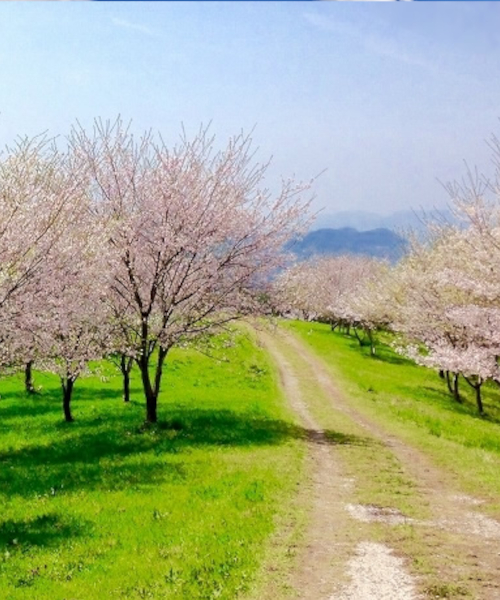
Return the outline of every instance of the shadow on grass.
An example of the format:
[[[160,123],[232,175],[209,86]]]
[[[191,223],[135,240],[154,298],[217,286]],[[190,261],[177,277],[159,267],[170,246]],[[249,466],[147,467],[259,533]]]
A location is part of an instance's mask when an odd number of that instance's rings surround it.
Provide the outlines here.
[[[377,443],[372,439],[367,437],[363,437],[354,435],[344,434],[343,433],[330,430],[324,430],[324,438],[326,438],[327,443],[333,445],[341,445],[363,447],[371,446]]]
[[[440,382],[435,385],[401,385],[400,389],[403,394],[408,397],[416,397],[427,402],[430,406],[435,405],[444,411],[480,421],[487,421],[500,426],[500,413],[498,409],[499,404],[496,389],[492,395],[490,390],[486,390],[483,399],[485,410],[485,414],[481,415],[478,411],[476,403],[472,393],[468,388],[463,387],[461,391],[462,402],[457,402],[447,388],[445,383],[439,384]]]
[[[369,347],[363,347],[362,352],[363,358],[372,360],[376,362],[388,363],[389,364],[398,365],[415,366],[415,363],[410,360],[391,351],[387,348],[377,344],[376,348],[376,352],[373,356],[370,353]]]
[[[6,401],[0,401],[0,428],[5,429],[9,429],[10,425],[6,422],[12,419],[38,417],[51,414],[56,415],[58,412],[62,414],[62,408],[54,402],[47,402],[46,398],[38,397],[32,397],[20,394],[14,405],[10,403],[6,406]],[[13,395],[8,398],[12,400],[15,396]]]
[[[53,415],[56,420],[62,419],[62,394],[58,388],[50,388],[31,396],[24,391],[11,391],[3,393],[0,400],[0,430],[9,428],[8,421],[12,419],[37,417]],[[87,403],[95,404],[105,401],[118,401],[122,399],[122,390],[103,387],[98,389],[82,386],[76,387],[72,401],[72,410],[78,420],[79,407]],[[130,389],[131,396],[141,397],[142,391],[139,387]],[[144,406],[144,402],[131,400],[130,405],[139,405]]]
[[[371,355],[370,344],[366,339],[360,344],[358,340],[352,335],[348,335],[339,332],[321,331],[316,333],[326,337],[334,335],[338,341],[342,341],[351,350],[365,359],[391,364],[399,365],[416,366],[413,361],[398,354],[389,346],[381,340],[375,340],[375,354]]]
[[[65,539],[68,539],[88,533],[88,523],[83,523],[79,521],[69,520],[56,514],[46,514],[32,518],[28,518],[22,521],[10,520],[0,521],[0,548],[7,547],[10,551],[18,549],[25,551],[27,546],[55,546]]]
[[[141,489],[164,482],[183,483],[189,476],[189,470],[185,466],[181,456],[198,448],[213,447],[256,447],[282,444],[292,440],[307,440],[323,444],[366,445],[367,440],[332,431],[321,434],[278,419],[272,419],[224,410],[179,409],[171,411],[169,420],[147,427],[131,426],[132,415],[128,420],[122,412],[110,414],[108,419],[102,419],[100,414],[94,422],[65,424],[55,434],[50,444],[35,444],[0,452],[0,495],[49,496],[79,490],[98,490]]]

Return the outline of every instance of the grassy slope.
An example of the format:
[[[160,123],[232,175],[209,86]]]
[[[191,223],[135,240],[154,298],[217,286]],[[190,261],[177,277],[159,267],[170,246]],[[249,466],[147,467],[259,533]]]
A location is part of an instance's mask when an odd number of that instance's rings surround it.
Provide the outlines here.
[[[5,599],[186,598],[234,598],[251,588],[269,540],[299,480],[302,452],[300,434],[283,408],[268,360],[245,334],[234,348],[219,340],[215,355],[230,362],[218,362],[188,350],[174,351],[168,364],[159,416],[168,419],[149,431],[141,428],[144,412],[137,373],[132,382],[132,402],[125,406],[121,401],[120,379],[110,365],[102,365],[107,382],[95,377],[78,381],[73,404],[75,423],[63,424],[57,379],[37,373],[35,382],[44,386],[41,396],[26,398],[19,375],[0,381],[0,503],[0,594]]]
[[[315,323],[294,322],[284,325],[292,328],[317,354],[325,359],[332,372],[358,408],[383,423],[386,427],[429,453],[438,464],[453,473],[462,488],[476,496],[482,496],[487,502],[486,507],[495,515],[500,515],[500,480],[498,476],[500,464],[500,395],[497,386],[487,387],[484,394],[486,418],[479,417],[474,403],[472,390],[462,382],[462,391],[466,399],[462,405],[455,403],[447,391],[445,383],[432,371],[419,367],[397,355],[387,346],[379,345],[376,357],[370,357],[368,347],[360,348],[356,340],[330,331],[328,326]]]

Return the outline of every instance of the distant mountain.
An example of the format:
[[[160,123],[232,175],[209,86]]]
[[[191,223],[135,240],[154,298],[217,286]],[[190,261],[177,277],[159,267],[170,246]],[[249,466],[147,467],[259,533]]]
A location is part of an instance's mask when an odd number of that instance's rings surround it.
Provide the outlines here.
[[[402,237],[386,228],[379,228],[366,231],[358,231],[353,228],[330,229],[326,228],[309,232],[304,237],[293,242],[289,245],[289,249],[296,254],[299,259],[305,259],[315,255],[333,255],[350,254],[363,255],[385,259],[395,262],[405,253],[405,242]]]
[[[335,213],[320,213],[314,222],[311,226],[312,230],[332,229],[351,228],[360,231],[364,231],[386,227],[383,223],[385,217],[379,214],[365,211],[343,211]]]
[[[437,221],[453,221],[453,217],[450,211],[446,208],[441,210],[433,210],[425,211],[420,209],[415,211],[409,210],[402,210],[386,215],[382,215],[371,212],[363,211],[343,211],[335,213],[320,213],[312,225],[311,230],[317,230],[327,228],[335,229],[344,228],[353,228],[359,231],[365,231],[383,228],[399,232],[411,229],[417,231],[422,231],[425,227],[424,223],[428,220]]]

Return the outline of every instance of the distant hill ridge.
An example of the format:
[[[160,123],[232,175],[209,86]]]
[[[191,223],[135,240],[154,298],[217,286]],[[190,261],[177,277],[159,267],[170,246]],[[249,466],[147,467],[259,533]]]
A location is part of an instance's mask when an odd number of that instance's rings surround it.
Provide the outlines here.
[[[296,254],[299,259],[306,259],[314,255],[336,255],[347,254],[364,255],[388,260],[394,262],[401,258],[405,251],[405,240],[393,231],[385,228],[378,228],[365,231],[359,231],[350,227],[345,227],[338,229],[323,228],[309,232],[302,238],[296,240],[289,245],[289,249]]]
[[[383,215],[362,210],[344,211],[333,213],[319,213],[311,227],[311,230],[317,230],[327,228],[334,229],[347,228],[353,228],[359,231],[365,231],[384,228],[399,232],[411,229],[417,231],[423,231],[425,228],[425,223],[430,220],[439,222],[454,221],[453,215],[449,208],[444,207],[440,209],[433,209],[425,210],[421,209],[411,210],[400,210],[389,214]]]

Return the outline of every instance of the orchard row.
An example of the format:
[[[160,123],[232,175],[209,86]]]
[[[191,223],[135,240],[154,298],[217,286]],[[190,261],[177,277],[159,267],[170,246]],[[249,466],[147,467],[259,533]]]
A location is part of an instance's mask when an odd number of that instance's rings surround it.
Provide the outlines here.
[[[351,256],[315,259],[294,265],[280,276],[275,287],[275,305],[277,310],[330,322],[333,328],[344,327],[369,340],[372,349],[375,353],[374,336],[378,329],[394,333],[394,345],[399,352],[426,366],[437,370],[447,382],[450,391],[459,402],[459,376],[474,388],[479,412],[483,412],[481,387],[488,379],[500,383],[500,148],[498,140],[492,139],[496,177],[491,181],[470,172],[464,183],[448,185],[454,218],[438,223],[428,223],[425,236],[409,236],[407,255],[395,266],[376,260]]]
[[[28,386],[32,364],[55,373],[61,378],[65,419],[72,420],[71,397],[76,380],[88,370],[89,362],[111,355],[118,357],[126,386],[132,363],[139,365],[144,393],[147,421],[155,422],[164,364],[172,347],[213,330],[232,319],[259,310],[262,287],[283,263],[283,246],[300,231],[307,217],[309,185],[285,181],[274,196],[262,185],[267,165],[254,164],[250,139],[241,135],[231,139],[222,147],[202,128],[191,140],[184,134],[176,145],[168,147],[163,140],[147,132],[137,140],[119,118],[113,123],[96,121],[91,132],[75,126],[64,141],[57,146],[46,138],[22,139],[4,153],[0,165],[0,361],[4,369],[26,366]]]

